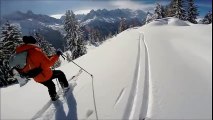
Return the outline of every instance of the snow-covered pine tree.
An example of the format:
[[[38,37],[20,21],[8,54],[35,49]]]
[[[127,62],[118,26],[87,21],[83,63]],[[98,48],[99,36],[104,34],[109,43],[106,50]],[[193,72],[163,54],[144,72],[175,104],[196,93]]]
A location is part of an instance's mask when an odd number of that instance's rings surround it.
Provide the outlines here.
[[[98,43],[96,44],[101,44],[103,40],[101,38],[101,34],[99,30],[97,29],[95,30],[94,31],[94,35],[95,41]]]
[[[184,0],[174,0],[173,6],[175,13],[174,17],[178,18],[182,20],[186,20],[187,18],[186,17],[185,2]]]
[[[88,39],[87,44],[91,45],[92,43],[93,38],[92,31],[91,29],[89,32],[88,30]]]
[[[125,18],[122,17],[119,25],[119,33],[127,29],[127,26]]]
[[[99,31],[95,29],[91,29],[89,35],[89,40],[92,45],[99,46],[99,45],[101,42],[100,38],[101,39],[100,31],[99,33]]]
[[[198,14],[199,16],[198,8],[195,4],[195,0],[186,0],[188,1],[187,12],[187,20],[191,22],[192,23],[196,24],[199,22],[196,21]]]
[[[8,72],[10,68],[8,66],[8,62],[6,61],[0,61],[0,86],[2,86],[0,87],[7,86],[12,82],[8,80],[11,80],[12,77],[12,80],[16,81],[15,80],[12,76],[10,76],[9,72]]]
[[[43,52],[48,56],[50,56],[54,55],[56,50],[52,45],[53,44],[51,44],[47,41],[46,41],[42,35],[36,32],[34,35],[34,36],[37,41],[37,45],[38,43],[39,47],[41,47]],[[61,63],[61,62],[62,61],[58,60],[53,67],[54,68],[60,67]]]
[[[11,54],[15,53],[15,48],[22,43],[22,38],[20,30],[16,27],[17,26],[12,25],[7,21],[2,27],[1,34],[1,38],[0,42],[2,42],[1,44],[3,53],[5,54],[0,56],[4,58],[2,59],[8,60],[10,58]]]
[[[166,6],[165,7],[165,13],[166,17],[174,17],[175,15],[175,9],[174,8],[175,0],[171,0],[170,4]]]
[[[157,3],[156,7],[154,11],[154,15],[153,18],[156,19],[161,19],[165,17],[165,14],[164,7],[158,3]]]
[[[166,15],[166,6],[161,5],[162,14],[162,18],[168,17]]]
[[[72,57],[69,53],[69,52],[64,53],[66,54],[66,59],[69,63],[70,62],[72,61]]]
[[[72,59],[75,59],[85,54],[86,54],[86,48],[85,43],[83,39],[83,33],[80,28],[79,24],[76,18],[75,17],[75,13],[74,15],[73,11],[68,10],[67,12],[66,10],[64,24],[64,29],[66,32],[65,38],[66,40],[66,50],[70,50],[72,54]]]
[[[49,42],[45,40],[43,36],[40,34],[36,32],[35,34],[34,32],[34,36],[37,41],[38,46],[41,48],[42,48],[43,52],[48,56],[50,56],[54,54],[55,52],[55,50]]]
[[[147,12],[146,23],[147,24],[154,20],[153,16],[154,15],[149,12]]]
[[[22,43],[22,38],[20,30],[15,26],[10,24],[8,20],[2,27],[1,30],[0,48],[0,54],[1,52],[0,59],[0,70],[1,76],[0,74],[1,83],[4,83],[4,86],[14,82],[15,80],[9,73],[10,68],[8,62],[9,59],[12,54],[15,53],[15,48]]]
[[[205,16],[203,20],[202,21],[203,24],[211,24],[212,22],[212,12],[210,10]]]

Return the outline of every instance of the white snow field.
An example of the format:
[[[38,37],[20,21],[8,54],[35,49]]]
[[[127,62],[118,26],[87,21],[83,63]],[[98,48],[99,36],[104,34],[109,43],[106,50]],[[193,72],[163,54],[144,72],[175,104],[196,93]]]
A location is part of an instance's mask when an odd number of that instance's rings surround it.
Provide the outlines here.
[[[89,52],[75,61],[79,65],[94,75],[94,79],[95,101],[96,101],[98,117],[100,119],[118,119],[122,120],[127,119],[169,119],[212,119],[212,25],[195,25],[173,18],[168,18],[155,21],[142,27],[129,29],[108,40],[101,46]],[[69,91],[66,96],[60,95],[60,99],[55,102],[51,102],[48,93],[47,88],[42,85],[37,83],[32,80],[27,84],[21,88],[17,85],[6,88],[1,88],[1,110],[0,119],[28,119],[45,120],[96,119],[95,109],[93,104],[92,83],[92,77],[83,71],[76,79],[69,81],[75,86],[73,91]],[[59,68],[65,73],[68,79],[77,73],[80,69],[72,63],[68,63]]]

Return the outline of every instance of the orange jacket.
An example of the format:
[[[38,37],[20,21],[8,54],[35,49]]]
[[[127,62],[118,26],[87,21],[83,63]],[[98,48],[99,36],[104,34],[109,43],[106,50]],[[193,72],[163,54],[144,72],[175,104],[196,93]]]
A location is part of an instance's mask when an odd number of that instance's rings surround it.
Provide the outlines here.
[[[41,83],[46,81],[50,79],[51,78],[53,73],[50,67],[54,65],[55,63],[59,58],[59,56],[57,55],[55,55],[50,58],[47,57],[42,51],[39,47],[33,44],[24,44],[22,45],[17,47],[16,49],[16,53],[21,53],[19,52],[27,51],[28,53],[27,59],[27,63],[25,67],[20,71],[26,73],[29,71],[35,68],[41,67],[42,68],[42,72],[34,78],[35,81]]]

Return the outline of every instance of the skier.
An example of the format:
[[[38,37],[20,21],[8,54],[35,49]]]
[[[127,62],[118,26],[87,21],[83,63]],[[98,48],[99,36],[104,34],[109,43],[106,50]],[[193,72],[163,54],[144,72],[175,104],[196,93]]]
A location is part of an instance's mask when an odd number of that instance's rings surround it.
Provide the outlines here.
[[[23,39],[24,44],[21,45],[16,48],[16,53],[21,53],[19,52],[27,51],[28,54],[27,55],[26,66],[22,69],[17,70],[22,74],[24,75],[28,75],[33,76],[32,78],[37,82],[42,84],[48,88],[48,91],[52,101],[56,101],[59,97],[57,94],[55,85],[53,81],[52,80],[56,78],[58,78],[59,82],[64,90],[65,92],[69,90],[69,85],[65,75],[61,70],[51,70],[51,68],[49,68],[55,64],[55,63],[59,58],[59,56],[63,54],[61,50],[57,50],[55,55],[48,57],[42,52],[41,48],[36,45],[37,42],[35,38],[31,36],[24,36]]]

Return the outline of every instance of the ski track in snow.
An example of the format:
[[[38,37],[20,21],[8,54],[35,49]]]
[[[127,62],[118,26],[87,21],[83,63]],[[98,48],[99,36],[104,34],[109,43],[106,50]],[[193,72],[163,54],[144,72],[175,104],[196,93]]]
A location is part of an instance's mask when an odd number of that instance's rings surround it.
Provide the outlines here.
[[[145,44],[144,34],[140,33],[139,38],[138,53],[136,65],[135,73],[133,81],[132,86],[128,100],[128,105],[127,103],[126,109],[124,114],[123,119],[134,119],[145,120],[147,115],[148,108],[149,102],[149,82],[150,75],[149,68],[149,55],[146,43]],[[142,41],[145,47],[145,78],[141,78],[142,77],[141,74],[141,54],[142,54],[141,49],[141,47]],[[138,101],[141,100],[140,92],[139,92],[141,89],[139,82],[141,80],[142,80],[144,79],[144,86],[143,90],[142,101]],[[138,117],[137,115],[138,111],[138,107],[140,111],[138,112],[140,113]]]
[[[92,110],[87,110],[86,117],[87,119],[92,115],[94,111]]]
[[[52,102],[53,101],[49,100],[42,109],[35,114],[32,118],[32,120],[36,120],[36,119],[40,118],[40,115],[41,117],[43,113],[51,106]]]
[[[127,104],[124,114],[123,119],[128,119],[126,118],[132,119],[132,115],[133,116],[135,111],[134,110],[136,106],[135,101],[136,103],[137,95],[138,87],[138,83],[140,76],[140,56],[141,52],[140,37],[138,41],[139,42],[138,45],[138,52],[136,65],[135,70],[134,74],[135,73],[132,84],[131,88],[130,93]]]
[[[125,88],[123,88],[120,93],[116,100],[116,101],[114,105],[115,108],[116,106],[120,101],[122,99],[125,92]]]
[[[138,108],[137,102],[138,104],[138,96],[139,98],[138,93],[140,92],[138,92],[140,88],[139,81],[140,81],[141,73],[140,75],[141,71],[141,37],[139,34],[139,38],[138,53],[138,62],[136,67],[137,69],[138,70],[134,72],[138,72],[134,74],[136,75],[137,73],[137,76],[134,86],[132,86],[134,89],[134,94],[132,106],[130,114],[129,119],[134,119],[135,114],[136,110],[137,106]]]
[[[150,87],[150,65],[149,58],[149,54],[146,42],[145,41],[145,37],[143,33],[140,34],[143,36],[142,39],[143,42],[145,47],[145,70],[146,74],[145,72],[144,88],[143,98],[141,107],[140,112],[139,119],[141,120],[145,120],[147,116],[148,108],[150,103],[149,99],[150,101],[150,97],[149,96],[151,92]]]

